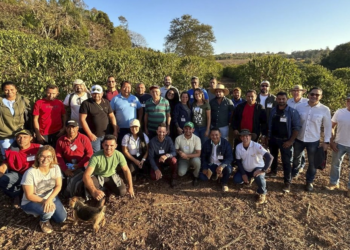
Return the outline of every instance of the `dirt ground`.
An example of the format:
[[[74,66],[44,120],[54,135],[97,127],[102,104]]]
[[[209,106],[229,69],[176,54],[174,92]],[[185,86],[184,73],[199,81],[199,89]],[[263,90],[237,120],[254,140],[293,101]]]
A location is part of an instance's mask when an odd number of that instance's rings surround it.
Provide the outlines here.
[[[281,168],[278,174],[279,178],[267,179],[268,191],[268,203],[259,207],[255,207],[255,194],[256,186],[253,182],[251,188],[233,184],[230,178],[229,193],[222,193],[219,185],[214,182],[202,183],[196,188],[192,187],[190,175],[178,179],[179,185],[172,190],[165,180],[141,182],[135,182],[136,198],[132,199],[128,196],[120,198],[112,197],[107,206],[106,216],[107,224],[95,235],[90,224],[79,224],[73,227],[72,210],[68,208],[69,218],[63,225],[53,224],[55,231],[49,235],[42,233],[38,223],[38,219],[12,207],[11,201],[4,195],[0,194],[1,205],[0,224],[0,249],[7,249],[343,249],[350,249],[350,223],[349,219],[350,199],[345,196],[349,172],[347,156],[343,163],[340,190],[328,191],[323,187],[328,184],[330,165],[323,171],[318,171],[313,193],[304,192],[305,173],[293,181],[291,193],[283,194],[282,189],[283,181]],[[64,204],[68,206],[68,201],[64,199]]]

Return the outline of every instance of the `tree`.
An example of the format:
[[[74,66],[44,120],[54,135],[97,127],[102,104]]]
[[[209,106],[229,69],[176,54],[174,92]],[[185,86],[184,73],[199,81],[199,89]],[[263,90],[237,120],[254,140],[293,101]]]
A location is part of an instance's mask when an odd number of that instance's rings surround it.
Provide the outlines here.
[[[127,32],[120,26],[116,27],[115,27],[110,40],[111,41],[110,48],[115,49],[124,49],[131,48],[132,44],[131,45],[131,40]]]
[[[216,42],[214,34],[212,30],[212,26],[208,25],[202,24],[196,19],[195,19],[190,15],[184,15],[180,18],[176,18],[171,21],[170,29],[170,33],[165,38],[166,41],[164,45],[166,52],[172,52],[177,54],[181,56],[195,56],[208,57],[212,56],[214,51],[213,47],[211,43]]]
[[[321,61],[321,65],[331,70],[338,69],[336,68],[341,68],[350,67],[350,42],[342,44],[341,44],[335,47],[335,49],[329,53],[329,55],[324,57]]]
[[[119,16],[118,19],[120,23],[122,28],[126,31],[128,31],[128,23],[127,19],[123,16]]]
[[[145,47],[143,48],[147,47],[147,43],[145,39],[142,35],[138,33],[133,31],[130,31],[128,32],[131,40],[132,46],[133,47]]]

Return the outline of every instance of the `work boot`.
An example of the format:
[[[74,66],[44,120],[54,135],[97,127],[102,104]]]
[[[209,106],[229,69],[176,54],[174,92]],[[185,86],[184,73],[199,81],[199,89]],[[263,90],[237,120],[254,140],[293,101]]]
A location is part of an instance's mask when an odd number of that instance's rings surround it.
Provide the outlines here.
[[[336,189],[339,189],[339,184],[330,184],[327,186],[325,187],[329,190],[333,190],[332,191]]]
[[[256,204],[263,204],[267,202],[266,197],[266,195],[264,194],[259,194],[258,198],[257,199]]]
[[[44,233],[50,233],[54,230],[53,229],[51,225],[49,220],[45,222],[40,221],[40,223],[39,223],[41,228]]]
[[[283,192],[288,193],[290,192],[290,188],[291,184],[289,183],[285,183],[284,185]]]
[[[305,186],[306,191],[311,192],[313,191],[313,184],[309,182],[307,182],[306,187]]]
[[[194,177],[193,181],[192,182],[193,187],[194,186],[198,186],[199,185],[199,181],[198,178]]]

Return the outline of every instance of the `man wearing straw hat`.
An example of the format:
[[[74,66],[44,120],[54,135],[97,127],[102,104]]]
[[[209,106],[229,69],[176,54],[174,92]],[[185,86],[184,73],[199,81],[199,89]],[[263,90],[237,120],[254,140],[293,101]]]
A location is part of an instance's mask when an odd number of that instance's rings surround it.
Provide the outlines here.
[[[229,90],[222,84],[218,83],[215,88],[210,90],[213,93],[215,93],[216,97],[210,101],[211,111],[211,123],[212,127],[216,127],[219,128],[222,137],[228,140],[229,129],[229,125],[231,124],[233,114],[233,110],[234,106],[232,101],[228,98],[224,96],[229,95]]]

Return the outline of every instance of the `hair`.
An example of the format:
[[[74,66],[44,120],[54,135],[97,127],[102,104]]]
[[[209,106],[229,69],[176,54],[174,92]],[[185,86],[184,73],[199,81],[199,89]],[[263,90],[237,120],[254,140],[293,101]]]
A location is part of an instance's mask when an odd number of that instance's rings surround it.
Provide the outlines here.
[[[199,83],[199,78],[196,76],[192,76],[191,79],[191,81],[195,79],[197,79]]]
[[[253,94],[257,95],[257,93],[254,89],[250,89],[246,91],[246,95],[249,93],[255,93]]]
[[[46,145],[40,148],[39,149],[35,157],[35,159],[34,163],[32,167],[37,169],[38,167],[39,169],[40,164],[39,160],[42,155],[43,152],[46,151],[50,151],[52,155],[52,161],[50,165],[50,168],[54,168],[54,165],[57,165],[58,163],[56,155],[55,150],[52,146],[48,145]]]
[[[286,96],[288,99],[288,96],[286,92],[281,91],[279,92],[278,92],[276,96]]]
[[[217,82],[217,78],[213,77],[212,78],[211,77],[209,81],[214,80]]]
[[[158,125],[157,130],[159,127],[163,127],[166,128],[167,127],[165,123],[164,122],[159,124]]]
[[[102,141],[102,143],[103,143],[108,140],[115,140],[116,144],[117,143],[117,139],[114,135],[110,134],[109,134],[105,135],[105,136]]]
[[[58,91],[58,86],[53,84],[51,84],[46,87],[46,91],[49,89],[57,89]]]
[[[309,93],[313,90],[319,90],[321,93],[322,95],[323,91],[320,87],[315,87],[317,86],[313,87],[309,90],[308,94]]]
[[[194,90],[194,94],[195,95],[195,93],[198,92],[202,95],[202,101],[204,104],[208,102],[207,101],[205,98],[204,93],[202,90],[203,89],[197,88]],[[194,96],[194,103],[197,103],[197,101],[195,97],[196,96]]]
[[[184,94],[188,95],[188,101],[187,100],[186,104],[188,107],[189,108],[190,108],[189,101],[190,97],[189,99],[189,94],[186,92],[188,91],[183,91],[180,95],[180,99]]]
[[[114,79],[116,78],[112,75],[109,75],[107,78],[107,82],[108,80],[108,79],[113,77]]]
[[[167,99],[169,103],[171,112],[173,112],[174,109],[177,103],[179,103],[179,94],[177,90],[175,88],[171,87],[167,91],[165,95],[165,99]],[[174,98],[172,99],[168,99],[167,95],[170,90],[174,91]]]
[[[146,149],[146,144],[145,137],[143,131],[141,127],[139,127],[139,130],[137,134],[138,138],[140,138],[140,145],[143,151],[144,153]]]
[[[121,84],[121,88],[123,88],[126,83],[130,84],[130,85],[132,84],[128,81],[122,81]]]
[[[3,92],[5,90],[3,89],[7,86],[11,85],[15,87],[16,90],[17,88],[17,87],[15,83],[11,81],[7,81],[3,83],[2,82],[1,88]]]
[[[171,79],[171,76],[170,75],[166,75],[164,78],[164,81],[166,77],[170,77]]]
[[[218,131],[221,135],[221,132],[218,127],[214,127],[210,129],[210,133],[213,131]]]
[[[145,85],[143,82],[140,82],[136,84],[136,88],[137,87],[142,84]]]

